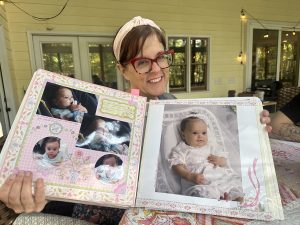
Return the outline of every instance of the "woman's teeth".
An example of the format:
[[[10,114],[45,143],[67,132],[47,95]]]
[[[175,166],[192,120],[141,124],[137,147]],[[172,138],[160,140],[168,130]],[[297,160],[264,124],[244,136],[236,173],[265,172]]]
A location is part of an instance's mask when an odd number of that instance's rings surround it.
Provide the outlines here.
[[[159,78],[149,80],[148,82],[153,83],[157,83],[158,82],[163,78],[161,77],[157,77]]]

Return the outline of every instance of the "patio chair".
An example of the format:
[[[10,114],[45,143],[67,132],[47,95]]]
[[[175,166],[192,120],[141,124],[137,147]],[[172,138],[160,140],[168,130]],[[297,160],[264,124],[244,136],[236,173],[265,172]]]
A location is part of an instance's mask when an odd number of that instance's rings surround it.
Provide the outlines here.
[[[300,87],[283,87],[285,88],[281,88],[278,92],[277,106],[277,110],[278,108],[279,110],[294,97],[299,93],[300,93]]]

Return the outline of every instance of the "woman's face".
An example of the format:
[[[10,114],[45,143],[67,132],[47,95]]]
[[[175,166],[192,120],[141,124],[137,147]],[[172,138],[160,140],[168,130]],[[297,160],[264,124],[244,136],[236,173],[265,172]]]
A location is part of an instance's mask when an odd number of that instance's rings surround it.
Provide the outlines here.
[[[162,69],[154,62],[152,65],[152,69],[149,73],[141,74],[137,73],[131,63],[124,67],[119,64],[119,68],[125,79],[129,81],[132,89],[139,89],[141,96],[145,96],[149,99],[157,99],[157,97],[164,93],[168,81],[169,75],[169,68]],[[150,35],[145,41],[142,50],[136,57],[143,57],[147,58],[154,59],[158,56],[158,54],[164,51],[164,48],[162,44],[155,35]]]

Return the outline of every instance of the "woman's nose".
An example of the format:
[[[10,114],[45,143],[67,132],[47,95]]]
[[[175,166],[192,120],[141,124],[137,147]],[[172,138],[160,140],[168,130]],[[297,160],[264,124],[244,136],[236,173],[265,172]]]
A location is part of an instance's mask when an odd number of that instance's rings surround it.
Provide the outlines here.
[[[150,72],[157,72],[161,70],[161,69],[158,64],[158,63],[154,61],[152,64],[152,67]]]

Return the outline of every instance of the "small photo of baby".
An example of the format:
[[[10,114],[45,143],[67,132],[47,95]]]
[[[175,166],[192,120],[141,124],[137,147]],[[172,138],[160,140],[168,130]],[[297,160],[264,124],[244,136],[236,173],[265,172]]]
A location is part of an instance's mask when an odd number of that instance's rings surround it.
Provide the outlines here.
[[[111,154],[106,154],[99,158],[95,166],[95,174],[96,178],[102,181],[109,183],[115,183],[119,181],[123,178],[124,174],[124,170],[122,166],[123,162],[117,155]]]
[[[95,95],[77,90],[55,84],[47,82],[45,89],[40,102],[37,112],[37,114],[56,118],[64,120],[72,121],[81,123],[85,113],[94,114],[97,106],[97,99]]]
[[[44,138],[37,142],[38,143],[34,146],[33,153],[33,158],[37,160],[39,165],[46,167],[56,167],[61,165],[61,164],[65,159],[63,151],[61,149],[61,139],[57,137],[49,136]]]
[[[80,132],[76,146],[77,147],[99,151],[108,152],[116,154],[127,155],[130,143],[130,139],[131,129],[130,124],[126,122],[112,119],[98,116],[91,116],[86,114],[83,119],[80,130]]]

